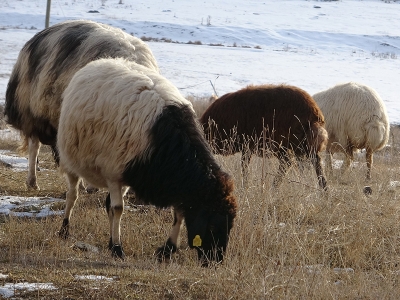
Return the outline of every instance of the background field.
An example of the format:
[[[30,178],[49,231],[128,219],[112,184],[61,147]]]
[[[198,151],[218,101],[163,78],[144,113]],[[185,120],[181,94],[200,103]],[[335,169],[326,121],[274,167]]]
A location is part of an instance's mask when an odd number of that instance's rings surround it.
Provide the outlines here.
[[[72,19],[89,19],[115,26],[146,41],[157,59],[162,74],[172,82],[185,95],[207,97],[214,93],[219,96],[239,89],[249,84],[276,83],[285,83],[298,86],[311,94],[321,91],[341,82],[357,81],[376,89],[387,106],[390,122],[400,124],[400,87],[396,80],[400,66],[400,26],[399,20],[400,1],[360,0],[327,1],[297,0],[268,0],[264,1],[222,0],[216,1],[200,0],[151,0],[147,1],[125,0],[120,5],[118,0],[52,0],[50,25]],[[0,103],[4,102],[6,85],[19,51],[32,36],[44,28],[46,0],[2,0],[0,6]]]

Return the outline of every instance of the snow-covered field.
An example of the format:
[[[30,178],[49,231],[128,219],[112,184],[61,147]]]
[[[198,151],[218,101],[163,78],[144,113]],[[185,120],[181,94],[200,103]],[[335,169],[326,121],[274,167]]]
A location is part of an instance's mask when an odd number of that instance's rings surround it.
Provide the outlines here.
[[[50,25],[69,19],[91,19],[119,27],[139,37],[170,40],[179,43],[148,42],[159,63],[162,73],[176,85],[184,95],[204,96],[214,93],[210,81],[214,84],[218,95],[233,91],[252,83],[286,83],[299,86],[312,94],[340,82],[359,81],[376,89],[386,103],[391,123],[400,123],[400,103],[398,99],[400,86],[397,81],[400,64],[400,2],[373,0],[314,1],[296,0],[244,1],[234,0],[206,1],[162,0],[144,1],[123,0],[121,5],[118,0],[52,0]],[[0,6],[0,103],[4,101],[6,87],[10,73],[19,51],[27,40],[44,27],[46,6],[46,1],[32,0],[1,0]],[[186,44],[200,41],[201,45]]]

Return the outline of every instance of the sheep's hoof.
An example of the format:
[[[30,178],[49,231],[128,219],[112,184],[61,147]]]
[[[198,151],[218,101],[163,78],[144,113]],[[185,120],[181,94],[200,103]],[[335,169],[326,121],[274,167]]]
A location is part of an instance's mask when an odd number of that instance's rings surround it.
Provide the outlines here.
[[[111,247],[112,257],[117,258],[121,258],[119,259],[124,260],[125,256],[125,255],[123,251],[122,245],[115,244]]]
[[[175,244],[170,241],[172,240],[168,239],[166,243],[162,246],[157,249],[154,254],[155,255],[157,256],[157,260],[160,262],[162,262],[166,260],[166,259],[170,259],[173,253],[177,252],[177,248]]]
[[[64,239],[67,239],[69,236],[69,220],[64,218],[63,223],[59,232],[59,236]]]
[[[36,180],[27,180],[26,183],[27,189],[30,190],[40,190],[39,186],[37,185]]]
[[[372,188],[369,186],[365,186],[363,189],[364,194],[368,196],[372,194]]]

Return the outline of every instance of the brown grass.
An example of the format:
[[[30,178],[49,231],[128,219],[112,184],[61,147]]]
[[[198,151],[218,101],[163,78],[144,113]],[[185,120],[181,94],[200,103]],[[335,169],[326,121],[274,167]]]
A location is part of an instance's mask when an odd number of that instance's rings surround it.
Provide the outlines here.
[[[216,268],[199,268],[194,250],[188,249],[184,231],[180,249],[170,262],[158,264],[153,256],[153,251],[164,242],[168,235],[172,221],[170,210],[162,210],[149,206],[134,205],[127,199],[128,207],[122,219],[122,238],[127,258],[122,262],[111,258],[107,246],[109,236],[107,219],[104,208],[105,191],[90,195],[81,195],[71,220],[71,238],[66,241],[59,239],[57,232],[62,222],[61,215],[40,220],[5,218],[0,222],[0,272],[10,277],[0,280],[0,287],[7,282],[53,282],[57,290],[26,292],[17,292],[15,297],[26,299],[396,299],[400,292],[400,213],[398,201],[399,191],[388,188],[390,181],[399,180],[400,129],[393,127],[391,146],[376,154],[372,180],[369,184],[374,192],[369,198],[362,193],[366,171],[364,159],[343,176],[337,170],[328,178],[329,191],[326,195],[318,189],[314,172],[310,166],[302,173],[296,168],[291,169],[279,190],[271,189],[272,179],[277,170],[277,159],[253,158],[251,165],[250,186],[246,189],[241,186],[240,156],[223,157],[217,156],[218,161],[235,179],[239,210],[224,263]],[[52,162],[49,149],[43,148],[39,158],[49,171],[39,171],[38,180],[41,191],[26,191],[24,185],[26,173],[0,167],[0,195],[37,196],[62,196],[66,189],[64,179],[59,175]],[[81,241],[100,248],[100,253],[84,252],[74,248],[75,241]],[[112,281],[76,280],[75,275],[102,275],[116,278]],[[12,142],[2,140],[0,149],[16,147]]]

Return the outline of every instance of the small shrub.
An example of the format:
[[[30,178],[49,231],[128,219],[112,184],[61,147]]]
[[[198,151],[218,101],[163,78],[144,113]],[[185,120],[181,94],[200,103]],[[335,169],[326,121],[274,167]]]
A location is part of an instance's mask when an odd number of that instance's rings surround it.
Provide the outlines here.
[[[397,54],[393,52],[377,52],[375,51],[371,53],[373,57],[375,57],[383,59],[397,59]]]
[[[195,42],[190,41],[188,42],[187,43],[187,44],[198,45],[202,45],[202,42],[200,41],[193,41]]]
[[[174,42],[170,39],[165,38],[161,38],[161,41],[168,43],[171,43]]]

